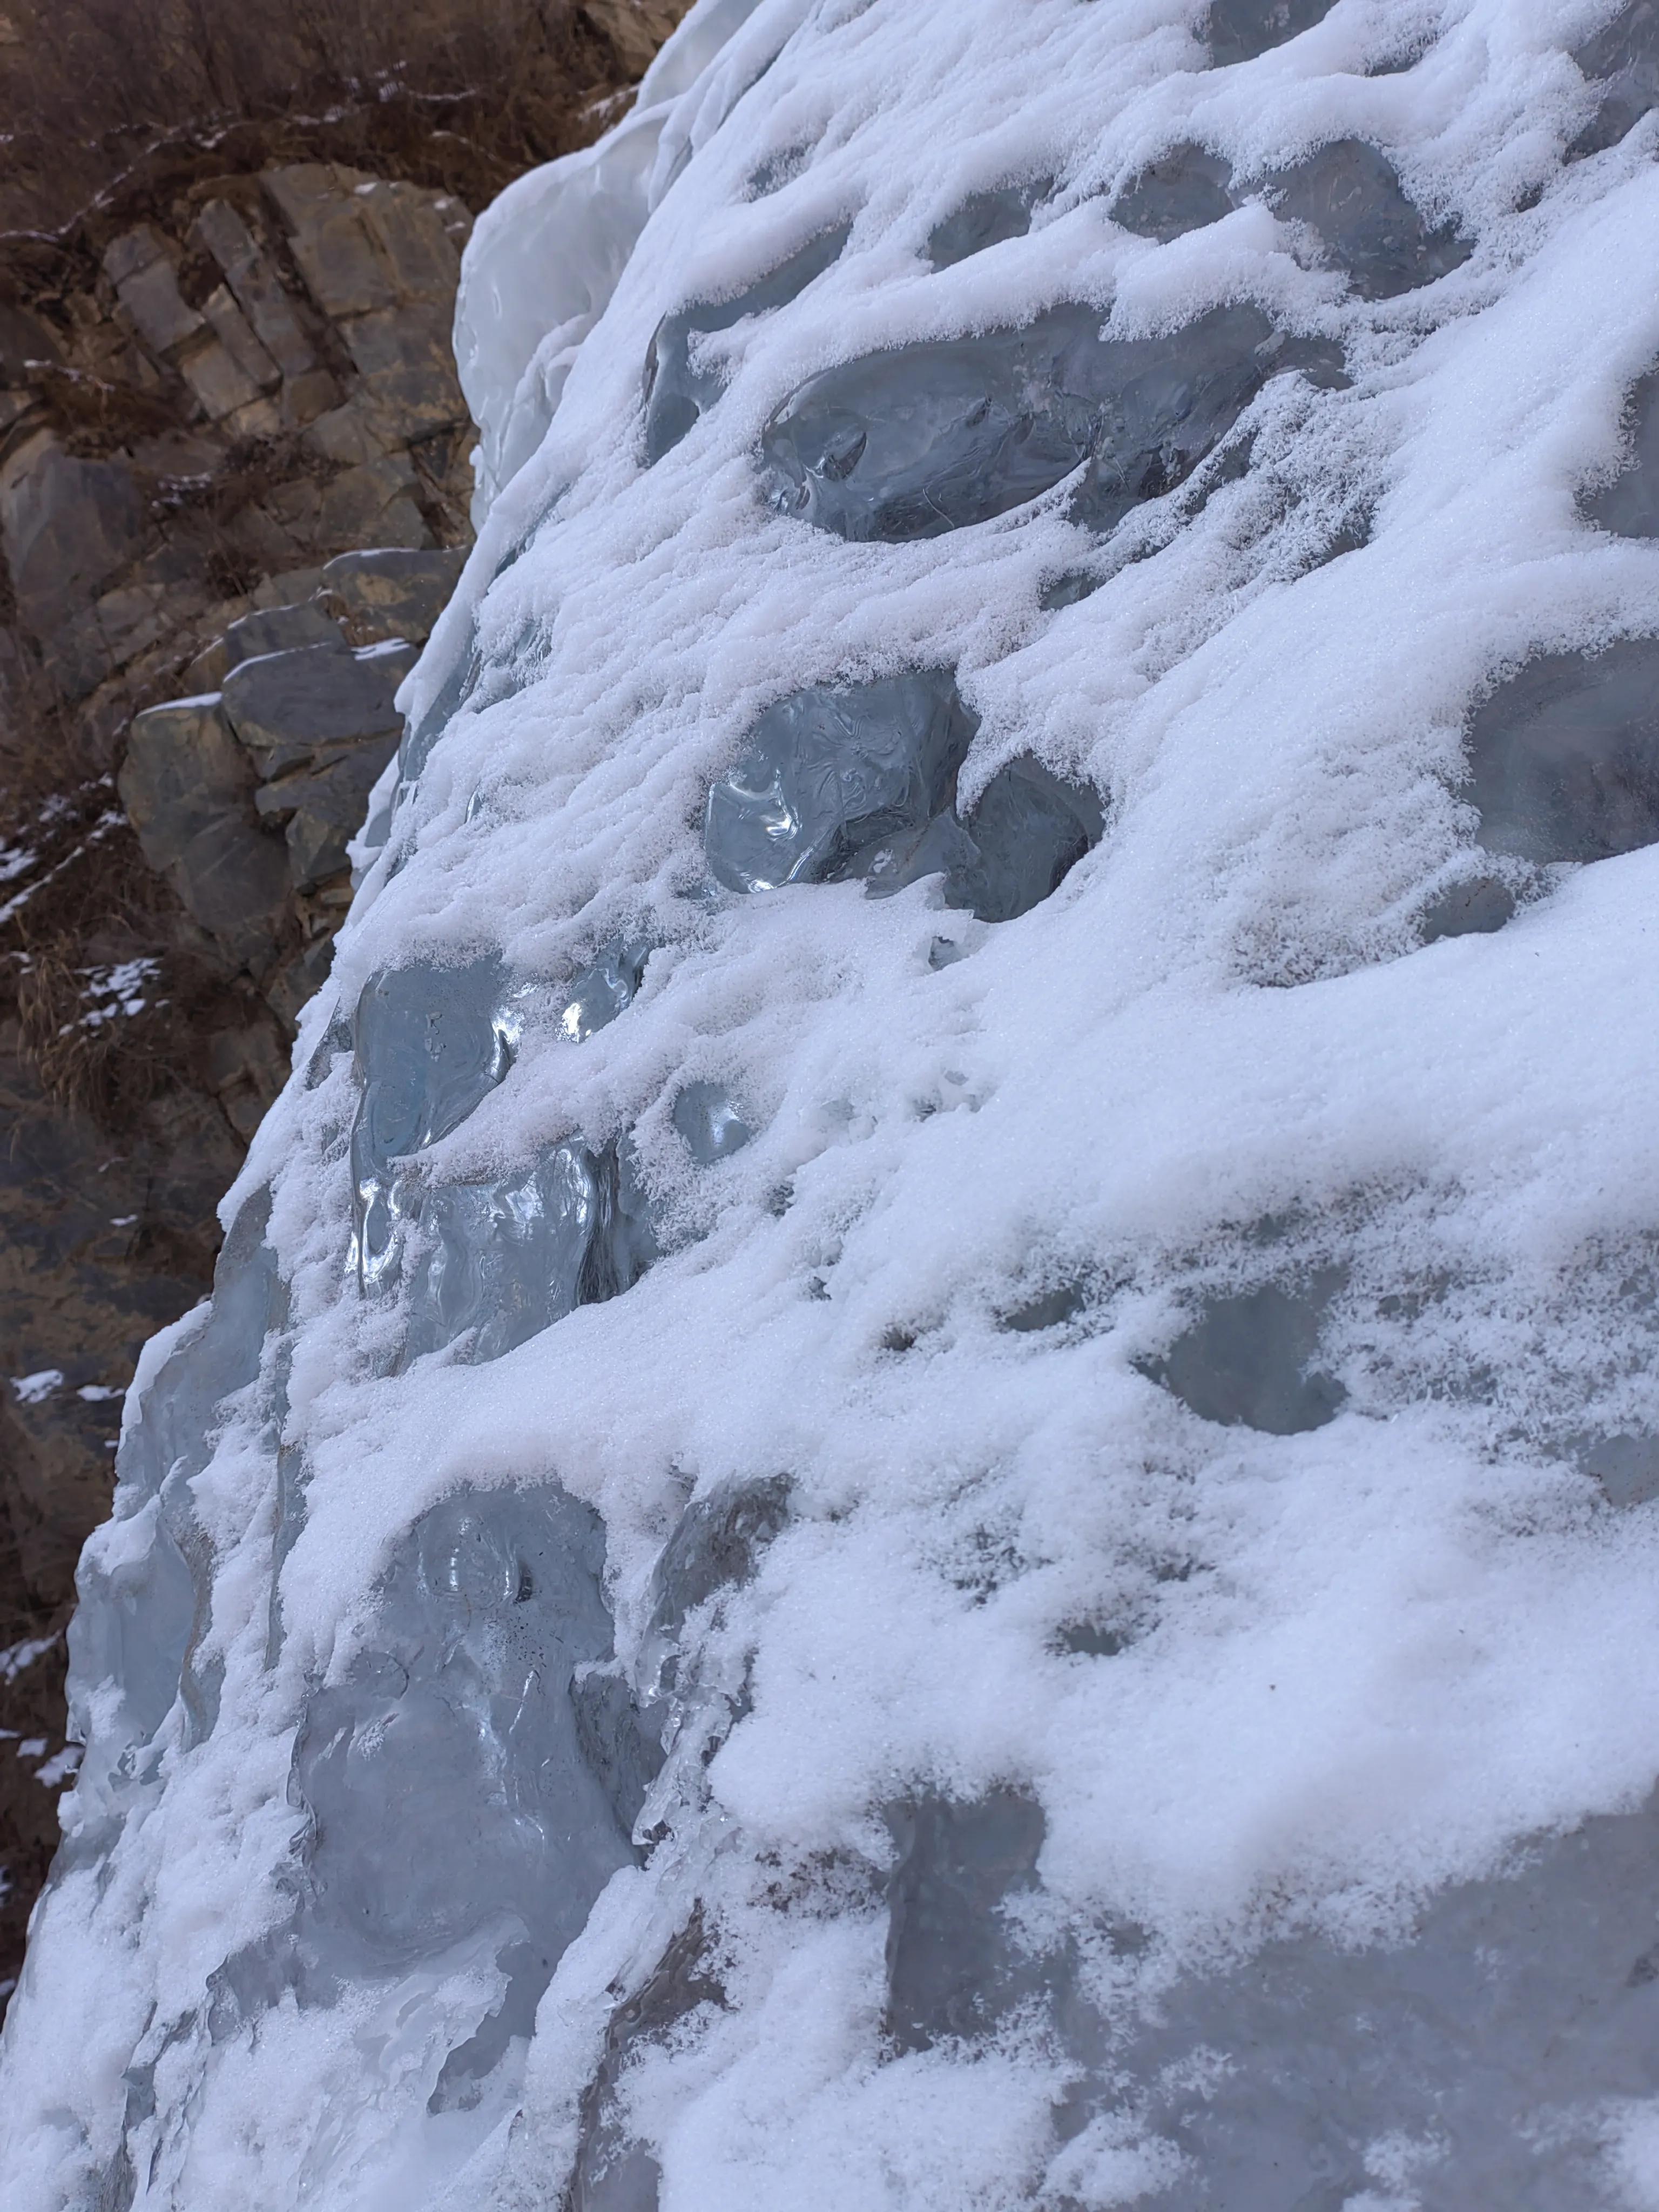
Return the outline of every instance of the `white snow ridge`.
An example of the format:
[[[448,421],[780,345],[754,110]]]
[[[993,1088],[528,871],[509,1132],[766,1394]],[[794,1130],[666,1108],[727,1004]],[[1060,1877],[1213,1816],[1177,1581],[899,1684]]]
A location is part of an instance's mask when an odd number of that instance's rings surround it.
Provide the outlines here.
[[[86,1755],[5,2039],[0,2147],[7,2212],[1569,2212],[1659,2207],[1659,1024],[1651,1016],[1659,895],[1659,9],[1633,0],[701,0],[615,131],[507,193],[471,246],[458,345],[483,434],[483,530],[459,592],[404,695],[410,735],[359,848],[362,886],[283,1097],[231,1195],[215,1300],[149,1347],[128,1404],[115,1516],[88,1547],[72,1678]]]

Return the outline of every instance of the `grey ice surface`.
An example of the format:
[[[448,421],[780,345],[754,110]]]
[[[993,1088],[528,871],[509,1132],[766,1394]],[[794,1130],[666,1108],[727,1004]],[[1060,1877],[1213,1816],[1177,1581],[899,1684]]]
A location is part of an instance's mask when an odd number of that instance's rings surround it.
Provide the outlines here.
[[[887,1817],[896,1857],[888,1881],[886,2033],[896,2052],[926,2049],[942,2040],[983,2034],[1018,2003],[1038,1996],[1048,1978],[1041,1963],[1019,1953],[1000,1915],[1012,1896],[1036,1889],[1036,1866],[1045,1833],[1042,1811],[1033,1801],[1012,1790],[1000,1790],[971,1805],[932,1796],[890,1809]]]
[[[694,1161],[701,1166],[710,1166],[743,1149],[751,1140],[752,1132],[741,1117],[722,1085],[700,1079],[687,1085],[677,1096],[671,1114],[672,1124],[687,1146]]]
[[[659,2169],[649,2149],[632,2135],[617,2095],[623,2075],[642,2046],[665,2035],[698,2008],[726,2002],[701,1908],[697,1906],[636,1988],[615,2008],[607,2024],[604,2050],[582,2099],[577,2154],[568,2212],[658,2212]],[[652,1723],[677,1702],[696,1702],[696,1685],[680,1679],[680,1641],[688,1615],[753,1577],[762,1553],[788,1518],[790,1485],[781,1477],[756,1483],[728,1485],[689,1504],[659,1559],[651,1585],[652,1608],[637,1666],[643,1702],[628,1706],[635,1743],[648,1735]],[[621,1764],[637,1755],[624,1749]]]
[[[295,1743],[289,1796],[307,1814],[301,1942],[331,1978],[369,1978],[440,1959],[482,1934],[509,1979],[499,2008],[471,2042],[450,2055],[434,2104],[465,2104],[513,2036],[528,2036],[542,1989],[611,1875],[634,1857],[623,1818],[585,1754],[571,1690],[577,1667],[611,1656],[611,1623],[602,1590],[604,1543],[597,1517],[553,1483],[530,1489],[459,1492],[427,1511],[409,1532],[380,1586],[373,1633],[342,1682],[315,1692]]]
[[[475,1182],[434,1178],[418,1157],[459,1126],[508,1073],[531,994],[510,984],[497,963],[482,959],[451,969],[416,963],[374,979],[361,995],[353,1031],[362,1095],[351,1139],[358,1281],[365,1294],[400,1297],[404,1322],[399,1365],[468,1336],[467,1358],[476,1363],[498,1358],[581,1304],[601,1302],[628,1289],[656,1255],[656,1243],[631,1146],[624,1137],[596,1152],[573,1138],[506,1176]],[[565,988],[553,1020],[557,1033],[578,1044],[622,1012],[634,995],[648,946],[621,941],[608,947]]]
[[[726,887],[744,892],[862,877],[874,894],[890,893],[928,875],[943,876],[945,902],[995,922],[1015,918],[1046,897],[1103,832],[1103,811],[1093,790],[1061,780],[1030,757],[1019,757],[994,775],[964,823],[955,810],[955,783],[975,725],[947,677],[936,672],[842,690],[814,687],[781,701],[761,717],[739,761],[711,790],[706,809],[705,848],[710,871]]]
[[[1659,100],[1659,0],[1633,0],[1576,52],[1574,58],[1586,78],[1603,88],[1597,112],[1569,148],[1569,159],[1583,158],[1616,144]]]
[[[780,701],[759,717],[739,760],[710,790],[705,819],[705,850],[711,873],[728,889],[748,892],[793,884],[836,881],[867,870],[880,854],[915,840],[952,801],[956,777],[975,726],[948,674],[933,671],[844,689],[813,686]]]
[[[1659,841],[1659,638],[1624,639],[1598,652],[1540,656],[1498,688],[1474,712],[1467,732],[1468,773],[1461,794],[1479,811],[1480,843],[1490,852],[1541,863],[1598,860]]]
[[[1287,338],[1259,308],[1240,304],[1212,310],[1172,333],[1151,338],[1106,339],[1100,311],[1079,306],[1054,308],[1023,328],[904,347],[824,371],[799,389],[769,425],[763,445],[769,493],[778,507],[853,541],[923,539],[992,519],[1050,489],[1086,460],[1091,466],[1073,511],[1085,526],[1105,532],[1137,504],[1176,488],[1218,443],[1271,376],[1301,368],[1326,381],[1340,378],[1340,356],[1328,343]]]
[[[1604,1436],[1588,1443],[1580,1455],[1580,1464],[1599,1484],[1609,1504],[1620,1509],[1650,1503],[1659,1497],[1659,1436],[1642,1433]]]
[[[897,349],[827,370],[800,387],[768,428],[763,447],[773,497],[781,508],[849,539],[893,542],[924,538],[990,519],[1052,487],[1088,456],[1097,433],[1096,359],[1103,350],[1100,311],[1079,307],[1055,309],[1024,328]]]
[[[1179,145],[1142,168],[1118,196],[1111,209],[1111,219],[1131,232],[1164,242],[1220,219],[1233,210],[1231,163],[1200,146],[1191,143]]]
[[[283,1318],[283,1298],[272,1250],[265,1240],[270,1201],[263,1192],[244,1204],[218,1259],[212,1300],[198,1324],[189,1328],[141,1394],[136,1413],[126,1424],[117,1462],[116,1518],[127,1522],[149,1516],[148,1540],[111,1570],[89,1551],[77,1577],[79,1606],[69,1629],[70,1727],[91,1748],[82,1783],[84,1802],[115,1817],[143,1770],[142,1754],[185,1689],[198,1734],[210,1724],[214,1685],[196,1676],[191,1656],[208,1619],[211,1562],[196,1519],[191,1486],[210,1458],[221,1405],[258,1378],[268,1340]],[[88,1717],[93,1696],[110,1682],[119,1690],[118,1711],[104,1711],[94,1729]]]
[[[1629,538],[1659,538],[1659,372],[1651,372],[1638,381],[1630,397],[1629,410],[1632,420],[1632,447],[1628,463],[1612,483],[1584,501],[1586,519],[1615,534]]]
[[[927,258],[936,270],[952,266],[993,246],[1024,235],[1029,231],[1035,206],[1052,191],[1053,179],[1045,177],[1028,184],[1000,186],[973,194],[933,229],[927,244]]]
[[[1607,2203],[1601,2154],[1607,2100],[1651,2096],[1659,2069],[1659,1820],[1654,1806],[1592,1817],[1569,1835],[1539,1837],[1499,1875],[1444,1890],[1387,1940],[1348,1943],[1308,1933],[1269,1942],[1243,1966],[1191,1970],[1109,2023],[1093,2008],[1071,1946],[1047,1949],[1023,1932],[1018,1907],[1040,1883],[1043,1816],[1028,1798],[1002,1790],[972,1803],[931,1796],[890,1808],[884,2032],[895,2054],[980,2040],[1017,2017],[1028,2017],[1075,2071],[1054,2119],[1056,2148],[1115,2108],[1131,2082],[1136,2120],[1170,2142],[1186,2161],[1155,2198],[1163,2212],[1337,2212],[1379,2200],[1377,2154],[1396,2146],[1421,2212],[1584,2212]],[[633,2051],[724,1995],[702,1920],[693,1917],[611,2020],[603,2058],[587,2093],[573,2204],[583,2212],[655,2212],[656,2163],[624,2126],[615,2089]],[[1102,1931],[1126,1972],[1152,1961],[1149,1939],[1132,1922]],[[1110,1666],[1121,1644],[1105,1643],[1075,1663]]]
[[[1516,904],[1514,890],[1499,878],[1479,873],[1460,880],[1441,893],[1425,908],[1419,920],[1420,941],[1425,945],[1462,935],[1493,933],[1513,918]]]
[[[1202,27],[1214,66],[1220,67],[1250,59],[1295,37],[1320,21],[1330,9],[1334,0],[1214,0]]]
[[[1327,258],[1346,271],[1358,296],[1370,301],[1389,298],[1435,280],[1467,261],[1473,246],[1448,224],[1430,229],[1402,189],[1394,167],[1375,146],[1352,138],[1329,143],[1304,162],[1273,179],[1275,210],[1281,219],[1308,224],[1319,236]]]
[[[966,819],[965,828],[972,854],[947,877],[946,902],[971,908],[980,920],[1000,922],[1018,917],[1050,895],[1079,860],[1101,840],[1104,824],[1100,802],[1093,789],[1059,778],[1030,757],[1020,756],[994,775]]]
[[[1146,1363],[1146,1371],[1201,1418],[1218,1424],[1246,1425],[1284,1437],[1319,1428],[1336,1416],[1346,1395],[1342,1385],[1317,1368],[1321,1334],[1330,1302],[1340,1285],[1340,1276],[1327,1270],[1298,1285],[1268,1285],[1248,1292],[1212,1296],[1162,1358]]]
[[[1115,2064],[1145,2086],[1145,2118],[1188,2157],[1188,2171],[1157,2201],[1161,2212],[1332,2212],[1383,2196],[1367,2162],[1391,2136],[1411,2154],[1411,2197],[1424,2212],[1588,2212],[1609,2202],[1601,2161],[1603,2115],[1618,2098],[1651,2096],[1659,2069],[1659,1822],[1651,1803],[1637,1812],[1593,1818],[1569,1837],[1540,1838],[1513,1876],[1460,1886],[1437,1897],[1404,1942],[1353,1949],[1312,1936],[1273,1943],[1237,1972],[1184,1978],[1130,2039],[1088,2037],[1080,2012],[1071,2031],[1079,2056],[1097,2082]],[[1097,2091],[1077,2090],[1076,2126]]]
[[[645,444],[647,465],[654,464],[682,441],[724,389],[725,378],[717,368],[702,358],[699,341],[709,334],[728,330],[749,316],[776,310],[790,302],[838,259],[850,233],[844,224],[818,236],[755,284],[725,301],[691,304],[662,318],[651,340],[645,368]]]

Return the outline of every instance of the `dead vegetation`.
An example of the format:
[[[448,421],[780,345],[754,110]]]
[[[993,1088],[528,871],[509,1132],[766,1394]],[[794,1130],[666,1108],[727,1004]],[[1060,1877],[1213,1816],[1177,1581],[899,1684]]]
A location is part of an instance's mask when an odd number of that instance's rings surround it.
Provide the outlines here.
[[[143,219],[180,233],[204,195],[258,202],[258,173],[283,161],[332,161],[447,192],[477,210],[526,168],[588,141],[600,130],[684,8],[662,0],[7,0],[15,40],[0,47],[0,305],[21,307],[66,355],[108,240]],[[145,866],[110,786],[111,747],[126,715],[177,690],[186,648],[101,717],[68,708],[26,661],[0,667],[0,848],[33,855],[19,880],[0,885],[0,1006],[50,1096],[117,1130],[168,1083],[191,1083],[210,961],[192,955],[190,924],[167,884]],[[259,571],[232,528],[239,514],[282,483],[334,471],[296,439],[246,441],[201,479],[141,471],[152,526],[214,597],[228,600],[252,588]],[[178,423],[180,396],[94,374],[61,358],[35,361],[12,380],[72,454],[143,453]],[[159,961],[160,980],[140,1015],[100,1021],[93,981],[100,971],[141,957]],[[453,543],[463,523],[446,508],[436,487],[445,471],[416,457],[416,500],[439,544]],[[219,278],[185,261],[179,276],[187,301]],[[12,627],[0,575],[0,631]]]
[[[195,149],[210,149],[228,172],[286,158],[336,159],[454,192],[476,208],[524,169],[586,142],[603,121],[594,106],[635,78],[679,9],[653,0],[413,0],[392,8],[367,0],[13,0],[8,11],[18,33],[0,76],[0,116],[8,140],[0,228],[52,231],[170,141],[185,167]]]

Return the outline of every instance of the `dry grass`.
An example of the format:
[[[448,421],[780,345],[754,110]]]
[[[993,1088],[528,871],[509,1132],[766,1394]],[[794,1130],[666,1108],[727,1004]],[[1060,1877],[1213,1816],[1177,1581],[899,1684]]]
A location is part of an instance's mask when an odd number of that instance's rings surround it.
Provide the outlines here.
[[[0,892],[0,1019],[16,1018],[20,1043],[48,1095],[70,1112],[83,1112],[112,1134],[131,1128],[150,1100],[197,1079],[204,1018],[223,992],[209,958],[190,943],[195,933],[165,881],[148,867],[107,779],[99,777],[31,810],[15,810],[0,843],[30,858]],[[151,964],[146,980],[125,995],[143,1000],[143,1012],[126,1015],[107,986],[111,972],[140,961]]]
[[[0,228],[57,228],[160,141],[203,137],[251,125],[276,134],[332,139],[332,155],[457,191],[477,204],[526,167],[567,150],[594,133],[593,103],[629,80],[640,57],[620,51],[601,11],[591,15],[574,0],[27,0],[10,10],[21,36],[0,78],[0,124],[9,139],[0,197]]]

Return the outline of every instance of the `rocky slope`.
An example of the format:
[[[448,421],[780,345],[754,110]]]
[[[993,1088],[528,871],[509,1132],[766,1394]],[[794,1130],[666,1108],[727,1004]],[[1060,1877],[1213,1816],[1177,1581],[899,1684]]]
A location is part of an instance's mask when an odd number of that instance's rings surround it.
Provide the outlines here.
[[[459,260],[476,209],[503,181],[435,105],[397,151],[384,114],[231,129],[156,144],[65,231],[0,237],[0,2010],[15,1977],[27,1914],[56,1841],[54,1784],[73,1763],[63,1738],[61,1638],[80,1542],[106,1510],[122,1396],[143,1340],[202,1295],[220,1238],[215,1208],[287,1068],[295,1015],[322,980],[351,890],[344,847],[399,728],[392,694],[452,586],[469,538],[471,430],[449,347]],[[656,0],[602,0],[582,11],[584,81],[571,84],[572,143],[596,129],[681,12]]]

